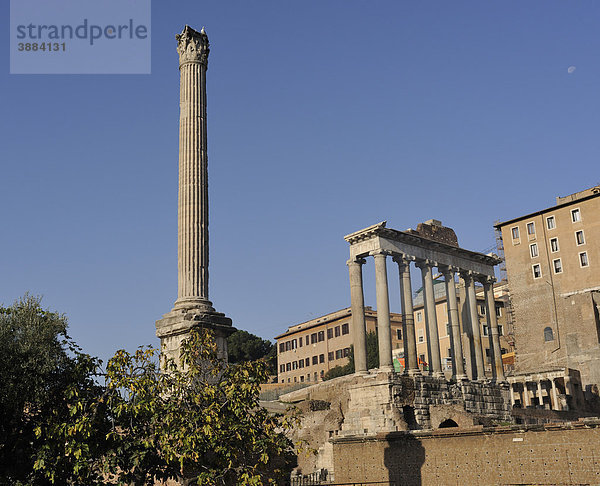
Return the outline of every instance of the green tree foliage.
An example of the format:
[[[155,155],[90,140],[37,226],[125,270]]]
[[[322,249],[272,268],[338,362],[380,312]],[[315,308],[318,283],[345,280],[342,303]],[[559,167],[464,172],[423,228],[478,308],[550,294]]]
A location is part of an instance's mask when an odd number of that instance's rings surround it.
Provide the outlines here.
[[[108,403],[116,424],[110,436],[115,443],[107,458],[111,473],[118,476],[124,483],[147,484],[156,479],[176,478],[199,484],[214,485],[246,485],[279,484],[288,476],[293,463],[293,445],[284,433],[295,424],[295,417],[271,414],[261,407],[258,400],[260,385],[267,377],[267,366],[264,360],[227,365],[217,357],[216,343],[209,333],[193,332],[182,348],[182,361],[179,367],[169,362],[167,373],[160,372],[156,360],[156,352],[152,349],[140,349],[133,355],[120,350],[108,364],[107,371]]]
[[[67,321],[63,315],[43,310],[39,298],[26,295],[9,307],[0,307],[0,341],[3,347],[0,360],[0,484],[67,484],[73,473],[85,482],[93,483],[96,477],[89,456],[102,454],[103,441],[86,440],[83,436],[92,437],[82,429],[75,430],[73,417],[80,412],[76,407],[86,407],[99,396],[101,389],[93,380],[99,361],[81,352],[66,333]],[[108,431],[108,422],[93,413],[89,417],[88,424],[100,437]],[[68,436],[81,438],[66,448],[64,439]],[[48,475],[41,471],[39,465],[52,472]]]
[[[379,367],[379,355],[377,335],[375,332],[369,332],[366,336],[367,358],[367,365],[368,369],[373,369]],[[351,346],[348,358],[348,363],[342,366],[337,366],[331,369],[324,375],[323,380],[327,380],[354,373],[355,364],[354,363],[354,347]]]
[[[229,366],[217,358],[216,345],[211,334],[194,332],[182,348],[182,364],[165,363],[166,371],[160,370],[158,352],[151,348],[141,348],[132,354],[120,350],[107,364],[103,385],[98,384],[100,361],[83,354],[67,336],[65,316],[42,310],[38,299],[27,296],[8,308],[0,308],[0,337],[6,346],[0,358],[0,484],[34,485],[55,484],[153,484],[156,480],[177,479],[189,484],[234,485],[279,484],[289,473],[294,458],[292,445],[285,433],[297,422],[294,415],[272,415],[258,405],[259,384],[267,377],[267,366],[264,360]]]
[[[230,363],[239,364],[248,361],[255,361],[261,359],[265,359],[267,363],[269,373],[276,374],[276,348],[269,340],[265,340],[255,335],[243,330],[237,330],[227,338],[228,346],[228,358]]]

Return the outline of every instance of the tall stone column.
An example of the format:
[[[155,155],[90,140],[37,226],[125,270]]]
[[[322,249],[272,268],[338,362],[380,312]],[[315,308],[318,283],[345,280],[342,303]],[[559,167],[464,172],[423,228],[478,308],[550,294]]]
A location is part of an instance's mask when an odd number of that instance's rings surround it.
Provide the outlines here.
[[[480,324],[477,311],[477,304],[475,290],[475,280],[473,276],[470,272],[463,272],[461,275],[465,283],[466,291],[468,296],[469,312],[472,336],[473,348],[475,367],[473,379],[480,380],[485,379],[485,374],[482,347],[481,338],[481,333]]]
[[[498,382],[505,381],[505,377],[503,367],[496,312],[495,307],[495,301],[493,289],[494,278],[489,277],[481,280],[484,288],[486,307],[486,317],[489,334],[489,342],[491,357],[491,362],[493,374],[493,378]]]
[[[399,271],[400,292],[402,311],[402,320],[403,334],[404,350],[405,372],[412,375],[420,374],[418,363],[414,316],[410,270],[410,265],[411,261],[405,257],[394,257],[393,260],[397,263]]]
[[[421,269],[422,277],[425,315],[427,336],[427,345],[429,357],[429,362],[430,374],[438,378],[444,378],[441,365],[441,359],[439,343],[439,337],[435,299],[432,272],[433,263],[427,260],[417,260],[416,266]]]
[[[161,340],[161,351],[168,357],[178,360],[181,341],[185,339],[192,328],[201,327],[213,329],[221,357],[227,358],[226,337],[235,330],[230,319],[215,311],[208,296],[209,236],[207,144],[206,74],[209,51],[208,38],[204,30],[198,32],[186,25],[181,34],[176,35],[179,58],[180,80],[179,174],[178,219],[178,296],[172,311],[156,322],[157,335]]]
[[[392,354],[389,297],[386,261],[386,253],[382,251],[377,251],[372,253],[375,261],[376,283],[377,321],[378,334],[379,356],[379,369],[383,371],[393,371]]]
[[[365,322],[364,299],[362,272],[362,265],[366,262],[363,258],[362,259],[348,260],[347,264],[349,268],[350,280],[351,301],[352,323],[352,328],[354,347],[354,361],[356,373],[366,373],[368,369],[367,364],[366,333]]]
[[[459,317],[458,310],[458,306],[454,275],[455,277],[454,269],[450,267],[446,266],[439,269],[444,275],[447,304],[448,321],[451,329],[453,368],[452,375],[455,380],[463,380],[467,379],[465,372]]]

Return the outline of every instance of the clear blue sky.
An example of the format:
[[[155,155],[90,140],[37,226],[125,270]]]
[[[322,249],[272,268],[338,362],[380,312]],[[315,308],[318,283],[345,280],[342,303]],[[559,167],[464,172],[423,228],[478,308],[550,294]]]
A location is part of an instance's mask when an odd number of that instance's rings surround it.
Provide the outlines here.
[[[185,24],[206,29],[211,43],[208,77],[211,270],[210,296],[216,308],[233,318],[235,326],[270,339],[290,325],[350,305],[344,235],[385,219],[395,229],[406,229],[432,217],[455,229],[462,247],[480,251],[494,245],[493,223],[552,205],[556,197],[598,184],[600,145],[600,3],[591,1],[323,1],[188,1],[170,2],[154,0],[152,14],[152,75],[8,75],[8,2],[2,2],[1,96],[0,301],[7,305],[27,291],[44,296],[44,305],[68,314],[71,334],[87,351],[105,358],[118,349],[156,343],[154,321],[170,310],[176,297],[176,224],[179,84],[175,36]],[[372,261],[366,268],[366,303],[375,306]],[[395,271],[390,272],[392,310],[399,310]]]

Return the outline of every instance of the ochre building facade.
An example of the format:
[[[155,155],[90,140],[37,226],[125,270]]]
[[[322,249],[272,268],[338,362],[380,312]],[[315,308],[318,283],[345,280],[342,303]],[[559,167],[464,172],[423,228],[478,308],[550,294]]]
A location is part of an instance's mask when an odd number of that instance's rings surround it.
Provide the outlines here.
[[[516,353],[515,374],[510,381],[519,384],[518,394],[514,398],[523,406],[551,406],[555,409],[569,409],[577,406],[586,390],[589,399],[600,380],[600,245],[600,186],[563,197],[558,197],[554,206],[497,224],[496,228],[501,233],[510,293],[515,320],[514,325]]]

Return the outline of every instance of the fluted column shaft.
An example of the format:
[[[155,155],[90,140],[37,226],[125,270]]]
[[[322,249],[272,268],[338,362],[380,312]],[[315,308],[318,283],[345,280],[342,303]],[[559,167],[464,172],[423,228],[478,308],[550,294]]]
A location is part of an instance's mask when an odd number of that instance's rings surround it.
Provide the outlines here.
[[[544,404],[543,399],[543,392],[541,380],[537,382],[538,398],[538,402],[541,407],[543,407]]]
[[[416,339],[414,321],[414,315],[412,293],[410,270],[410,260],[402,257],[394,257],[394,261],[398,264],[399,274],[400,292],[402,311],[402,322],[403,334],[404,352],[405,372],[412,374],[419,374]]]
[[[393,370],[392,356],[390,316],[389,301],[389,295],[387,278],[386,253],[379,251],[373,254],[375,263],[376,281],[377,322],[378,334],[379,356],[379,369],[389,371]]]
[[[433,265],[429,261],[423,260],[417,261],[417,267],[421,268],[422,277],[427,339],[427,344],[429,359],[429,364],[430,374],[436,377],[444,377],[441,366],[441,359],[439,343],[439,338],[435,298],[433,283],[432,270]]]
[[[209,49],[207,35],[187,28],[178,38],[178,50],[180,58],[180,116],[179,139],[179,184],[178,207],[178,297],[174,307],[212,309],[208,293],[209,243],[208,225],[209,221],[208,192],[207,139],[206,78],[207,62]]]
[[[496,313],[495,310],[495,302],[493,288],[494,279],[488,278],[483,280],[486,306],[486,317],[489,334],[489,342],[491,358],[491,362],[493,374],[493,378],[497,381],[506,381],[503,368],[501,349],[499,338],[499,333]]]
[[[458,306],[454,276],[454,271],[447,266],[441,269],[444,275],[447,305],[448,320],[450,327],[452,342],[453,378],[459,380],[467,378],[465,372],[462,347],[460,326],[458,310]]]
[[[477,311],[477,305],[475,289],[475,281],[472,275],[464,273],[463,278],[465,282],[466,291],[468,295],[469,314],[471,327],[475,367],[473,379],[480,380],[485,379],[484,363],[482,349],[480,324]]]
[[[364,299],[362,272],[362,266],[365,262],[364,258],[356,260],[349,260],[347,264],[349,268],[351,298],[352,328],[354,347],[354,358],[355,372],[367,372],[367,367],[366,333],[365,322]]]

